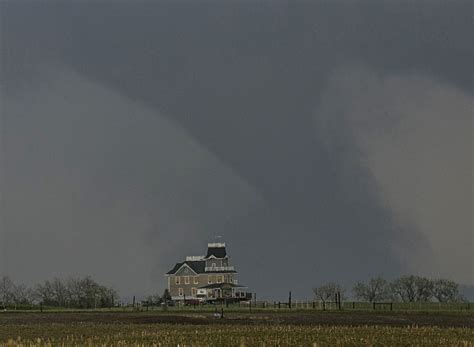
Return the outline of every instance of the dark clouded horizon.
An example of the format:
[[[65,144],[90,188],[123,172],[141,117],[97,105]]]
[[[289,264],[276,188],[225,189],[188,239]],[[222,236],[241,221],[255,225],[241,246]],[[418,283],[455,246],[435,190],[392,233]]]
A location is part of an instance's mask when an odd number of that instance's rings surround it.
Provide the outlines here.
[[[161,291],[165,284],[163,273],[187,254],[200,254],[215,235],[223,235],[244,283],[264,297],[283,297],[291,288],[297,296],[308,297],[313,286],[332,279],[347,284],[379,274],[389,278],[406,272],[446,277],[474,285],[471,186],[472,142],[471,5],[469,1],[383,2],[193,2],[39,3],[6,1],[0,5],[2,24],[2,195],[0,235],[0,272],[26,282],[74,274],[89,274],[129,295]]]

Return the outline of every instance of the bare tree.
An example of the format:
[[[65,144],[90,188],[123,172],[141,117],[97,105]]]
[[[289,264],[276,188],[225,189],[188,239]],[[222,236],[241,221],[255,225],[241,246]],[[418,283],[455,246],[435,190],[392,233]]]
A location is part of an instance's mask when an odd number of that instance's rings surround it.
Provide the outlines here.
[[[67,306],[68,298],[68,290],[66,284],[61,279],[57,278],[55,278],[50,284],[51,289],[55,304],[58,306],[63,307]]]
[[[68,306],[75,307],[79,307],[80,305],[81,299],[83,295],[81,286],[80,279],[74,278],[69,278],[66,282],[67,294],[68,300],[67,298]]]
[[[37,284],[34,290],[34,295],[36,300],[41,303],[45,305],[55,305],[54,291],[52,285],[51,281],[46,281],[42,284]]]
[[[82,298],[81,303],[82,307],[89,308],[97,307],[97,301],[99,297],[100,287],[91,277],[86,277],[80,280],[80,284],[82,291]]]
[[[37,285],[34,292],[38,301],[46,305],[61,307],[84,308],[111,307],[118,301],[118,295],[115,290],[99,284],[89,277],[82,278],[70,278],[65,281],[57,278],[52,281],[46,281],[42,284]]]
[[[404,302],[428,301],[432,298],[433,283],[430,279],[418,276],[403,276],[392,282],[391,286],[392,292],[396,295]]]
[[[20,284],[18,285],[14,285],[12,298],[15,305],[29,305],[33,303],[34,299],[34,295],[32,290],[25,285],[24,284]]]
[[[324,303],[326,303],[330,298],[334,298],[337,292],[343,294],[343,290],[340,285],[332,282],[329,283],[325,284],[324,284],[318,287],[313,288],[313,292],[314,292],[316,298]]]
[[[13,303],[14,295],[14,290],[15,286],[12,280],[7,276],[4,276],[0,278],[0,304],[3,306],[7,306]]]
[[[460,297],[459,294],[459,288],[458,284],[452,281],[445,279],[438,279],[433,281],[433,288],[432,292],[434,297],[440,302],[453,302],[458,301]]]
[[[162,301],[167,302],[172,300],[171,295],[168,289],[166,288],[163,293],[162,298],[161,296]]]
[[[103,286],[99,286],[98,294],[99,304],[98,302],[99,307],[113,307],[118,301],[118,295],[116,291],[114,289]]]
[[[353,287],[353,292],[356,297],[361,300],[372,302],[385,300],[390,297],[390,287],[387,281],[381,277],[377,277],[369,280],[367,284],[359,282]]]
[[[423,277],[417,276],[415,277],[416,291],[416,301],[421,301],[425,302],[430,301],[433,296],[433,281],[430,279]]]
[[[393,293],[399,297],[403,302],[414,302],[416,298],[415,276],[404,276],[397,279],[392,282],[391,286]]]

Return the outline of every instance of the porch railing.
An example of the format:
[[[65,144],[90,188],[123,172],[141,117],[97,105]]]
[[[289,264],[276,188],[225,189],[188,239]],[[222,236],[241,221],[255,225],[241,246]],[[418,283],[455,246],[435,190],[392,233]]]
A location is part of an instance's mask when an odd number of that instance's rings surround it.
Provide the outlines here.
[[[234,266],[216,266],[212,267],[205,267],[205,272],[212,272],[229,271],[235,271],[234,268]]]

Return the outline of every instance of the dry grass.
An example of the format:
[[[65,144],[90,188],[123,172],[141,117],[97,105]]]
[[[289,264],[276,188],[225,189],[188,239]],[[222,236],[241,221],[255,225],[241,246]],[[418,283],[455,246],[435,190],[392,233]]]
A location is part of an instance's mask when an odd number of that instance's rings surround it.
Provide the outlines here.
[[[351,327],[347,326],[306,326],[284,325],[223,325],[133,324],[55,323],[54,324],[0,325],[0,346],[148,346],[310,346],[338,346],[342,345],[361,346],[400,346],[404,345],[429,346],[474,346],[474,329],[468,328],[410,327],[368,326]]]

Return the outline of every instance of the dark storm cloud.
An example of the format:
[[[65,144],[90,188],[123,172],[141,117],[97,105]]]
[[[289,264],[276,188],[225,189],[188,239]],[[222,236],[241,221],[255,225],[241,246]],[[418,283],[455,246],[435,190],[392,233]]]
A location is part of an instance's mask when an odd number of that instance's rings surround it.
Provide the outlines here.
[[[126,210],[121,233],[157,244],[157,254],[138,246],[137,253],[148,253],[138,273],[146,278],[151,271],[145,266],[156,269],[152,282],[161,284],[161,272],[177,258],[166,260],[162,253],[172,248],[178,257],[204,243],[212,234],[224,234],[245,281],[260,292],[275,296],[291,288],[305,295],[313,284],[329,279],[341,279],[346,282],[376,274],[395,275],[406,268],[400,254],[416,254],[422,248],[429,255],[429,246],[415,223],[397,218],[378,188],[372,168],[366,162],[367,153],[358,145],[356,132],[346,117],[333,114],[351,112],[337,106],[350,99],[347,93],[327,94],[327,86],[342,66],[368,65],[372,74],[384,76],[415,74],[428,76],[439,83],[471,94],[471,20],[470,2],[336,2],[322,1],[317,3],[299,2],[219,2],[102,3],[72,4],[2,3],[2,23],[3,75],[6,81],[5,100],[20,100],[25,90],[56,94],[71,83],[69,108],[81,100],[91,109],[82,113],[73,146],[80,148],[98,113],[104,118],[93,138],[117,159],[103,163],[99,174],[92,170],[96,180],[85,202],[95,199],[101,190],[118,195],[134,208]],[[205,191],[223,191],[210,173],[202,172],[200,181],[187,174],[182,180],[170,180],[166,188],[182,197],[175,200],[162,199],[164,186],[156,184],[161,176],[136,172],[153,172],[165,164],[178,178],[188,170],[165,161],[162,156],[174,156],[187,163],[193,157],[191,148],[200,148],[218,164],[224,182],[240,182],[226,194],[206,196]],[[64,133],[71,122],[45,116],[51,112],[66,112],[54,98],[49,106],[24,112],[25,122],[16,126],[12,116],[5,112],[7,134],[23,138],[20,143],[32,138],[42,126],[45,135]],[[165,154],[152,156],[160,141],[141,144],[142,131],[162,133],[162,123],[140,122],[124,143],[119,138],[114,141],[108,126],[119,116],[124,127],[144,109],[184,134],[167,143]],[[13,235],[30,227],[26,224],[20,228],[8,223],[12,214],[22,214],[22,209],[11,202],[18,193],[20,184],[7,181],[4,226],[6,234]],[[109,99],[121,106],[103,116],[100,96],[103,92],[115,95]],[[81,172],[87,172],[102,159],[91,157],[76,165]],[[179,220],[192,242],[187,244],[184,231],[178,243],[170,230],[178,228]],[[138,179],[141,183],[140,194],[133,195],[122,187]],[[327,119],[321,110],[331,114],[331,128],[322,136],[320,119]],[[34,163],[35,153],[23,156],[30,169],[44,165],[43,159]],[[84,225],[79,231],[87,241],[97,228]],[[86,219],[85,206],[70,207],[79,220]],[[147,211],[147,226],[134,227],[142,210]],[[184,187],[202,186],[203,192],[186,194]],[[12,178],[26,168],[6,167]],[[175,149],[183,140],[193,144],[180,151]],[[12,255],[7,260],[11,271],[18,267]],[[362,78],[352,89],[365,88],[366,79]],[[116,282],[123,287],[128,280],[117,275]],[[10,137],[6,136],[6,157],[12,156],[9,150]],[[57,158],[52,167],[59,166],[69,158]],[[49,80],[57,81],[55,89],[45,87]],[[96,94],[87,93],[84,85],[92,86]],[[56,138],[51,145],[60,146],[64,139]],[[53,210],[43,220],[55,219]],[[105,222],[109,233],[116,227]],[[122,107],[134,104],[128,113]],[[239,196],[239,185],[247,187]],[[168,242],[173,246],[163,249],[162,244]],[[26,188],[25,196],[35,191]],[[69,79],[58,77],[65,72]],[[164,223],[158,212],[166,216]]]
[[[194,248],[201,246],[200,237],[207,239],[217,232],[213,225],[226,223],[258,205],[261,199],[252,189],[214,156],[196,143],[181,129],[175,126],[158,114],[115,93],[92,83],[65,69],[55,66],[42,81],[42,87],[27,89],[17,97],[10,97],[6,106],[4,140],[6,144],[4,202],[5,223],[3,255],[12,276],[27,276],[29,280],[39,280],[45,276],[88,273],[112,284],[118,284],[127,293],[137,290],[151,290],[149,278],[161,279],[168,266],[166,256],[178,257],[180,251],[192,252]]]

